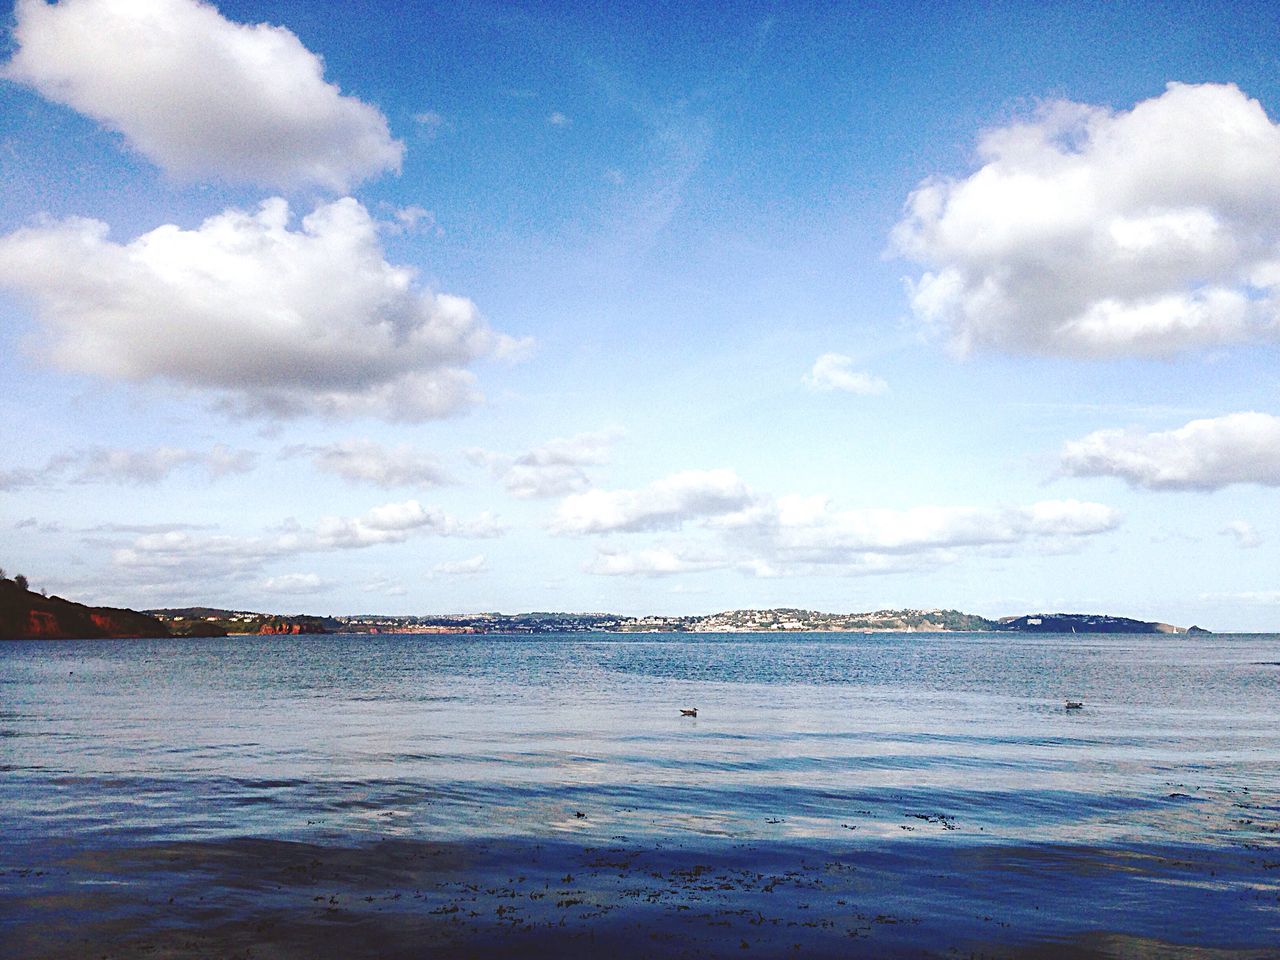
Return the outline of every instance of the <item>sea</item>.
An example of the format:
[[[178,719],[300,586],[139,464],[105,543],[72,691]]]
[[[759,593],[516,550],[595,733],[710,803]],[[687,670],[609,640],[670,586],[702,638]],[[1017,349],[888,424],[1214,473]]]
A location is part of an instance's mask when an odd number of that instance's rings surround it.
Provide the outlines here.
[[[576,634],[519,636],[345,635],[173,640],[20,641],[0,643],[0,956],[255,956],[555,956],[1147,956],[1280,957],[1280,635],[776,634]]]

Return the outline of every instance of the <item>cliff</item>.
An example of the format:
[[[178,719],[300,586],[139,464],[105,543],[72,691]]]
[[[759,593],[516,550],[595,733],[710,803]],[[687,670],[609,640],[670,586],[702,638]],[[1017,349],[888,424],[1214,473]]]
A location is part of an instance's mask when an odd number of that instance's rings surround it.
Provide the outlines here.
[[[75,639],[165,637],[170,635],[166,626],[152,617],[132,610],[106,607],[90,607],[58,597],[46,597],[22,588],[12,580],[0,580],[0,639]]]

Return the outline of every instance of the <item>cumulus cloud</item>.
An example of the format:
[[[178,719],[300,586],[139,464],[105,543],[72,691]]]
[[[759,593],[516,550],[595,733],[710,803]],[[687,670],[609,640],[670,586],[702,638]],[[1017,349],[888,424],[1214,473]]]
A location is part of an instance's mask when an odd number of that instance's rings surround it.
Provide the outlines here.
[[[266,24],[244,25],[225,20],[214,6],[192,0],[62,0],[54,5],[37,0],[17,0],[14,36],[18,48],[3,74],[121,133],[132,147],[170,173],[190,179],[203,176],[289,188],[311,183],[341,191],[374,174],[399,170],[404,146],[390,136],[387,120],[377,108],[340,92],[337,86],[324,80],[323,62],[285,28]]]
[[[584,468],[607,464],[612,445],[622,436],[618,430],[579,433],[570,437],[552,439],[543,445],[514,457],[476,449],[467,450],[466,455],[473,463],[488,467],[495,477],[499,478],[512,496],[524,499],[560,497],[586,490],[590,485],[590,477]]]
[[[1033,545],[1038,551],[1068,549],[1083,539],[1111,531],[1120,525],[1121,515],[1103,504],[1070,500],[1050,500],[1012,507],[923,506],[906,509],[869,508],[839,509],[826,496],[770,496],[752,491],[731,470],[682,472],[636,490],[595,490],[564,498],[552,529],[558,533],[607,535],[690,529],[682,543],[649,544],[629,551],[608,543],[586,567],[599,574],[656,576],[728,567],[760,577],[818,571],[854,574],[887,573],[954,561],[966,551],[1005,551]]]
[[[1225,524],[1221,529],[1221,533],[1234,539],[1237,546],[1246,549],[1256,548],[1263,543],[1263,538],[1251,523],[1243,520],[1234,520]]]
[[[965,179],[930,179],[912,193],[892,237],[895,251],[926,267],[909,285],[912,307],[917,317],[948,332],[960,353],[980,348],[1092,358],[1126,355],[1166,356],[1189,349],[1278,337],[1280,325],[1280,131],[1257,102],[1232,85],[1170,83],[1165,93],[1121,112],[1065,101],[1045,104],[1035,119],[990,131],[979,141],[980,169]]]
[[[1154,490],[1190,490],[1211,491],[1234,484],[1249,483],[1280,487],[1280,417],[1256,412],[1241,412],[1215,418],[1194,420],[1175,430],[1150,433],[1116,429],[1101,430],[1065,444],[1060,455],[1062,470],[1073,476],[1115,476],[1134,486]]]
[[[562,501],[552,528],[559,533],[582,534],[677,529],[687,521],[720,515],[743,509],[752,502],[753,497],[743,481],[730,469],[684,471],[657,481],[642,489],[609,491],[595,489],[569,496]]]
[[[887,392],[889,386],[885,380],[867,373],[853,370],[851,357],[836,353],[825,353],[816,360],[810,372],[801,379],[804,385],[812,390],[821,392],[840,391],[861,395],[878,395]]]
[[[108,239],[106,224],[75,218],[25,228],[0,237],[0,283],[29,297],[48,331],[49,359],[65,369],[130,381],[160,380],[214,392],[231,411],[262,415],[373,416],[415,422],[450,415],[480,400],[467,363],[511,348],[512,341],[490,331],[469,299],[416,289],[413,270],[385,262],[374,219],[351,197],[320,205],[291,230],[288,203],[274,197],[252,213],[231,209],[190,230],[167,224],[122,245]]]
[[[219,444],[208,451],[198,451],[184,448],[165,447],[143,450],[95,447],[54,455],[38,468],[20,468],[0,472],[0,490],[11,490],[23,487],[44,485],[64,480],[76,483],[117,483],[137,485],[155,485],[165,480],[178,470],[188,468],[203,471],[210,480],[251,470],[259,456],[251,451],[233,449]]]
[[[288,448],[285,452],[285,456],[308,456],[317,469],[340,477],[354,484],[368,484],[385,488],[405,486],[432,487],[450,482],[448,475],[434,458],[403,444],[393,447],[385,447],[373,441],[361,439],[353,439],[326,445],[300,445]]]

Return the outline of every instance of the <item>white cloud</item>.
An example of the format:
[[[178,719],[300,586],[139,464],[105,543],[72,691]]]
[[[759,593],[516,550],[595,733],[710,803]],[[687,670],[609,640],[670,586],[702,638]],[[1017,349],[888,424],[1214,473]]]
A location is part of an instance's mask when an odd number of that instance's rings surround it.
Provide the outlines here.
[[[626,552],[609,549],[600,549],[593,560],[584,567],[585,572],[600,575],[658,577],[723,568],[728,565],[726,561],[710,557],[691,557],[680,551],[662,547],[656,547]]]
[[[1202,601],[1229,601],[1235,603],[1243,603],[1262,606],[1280,605],[1280,590],[1263,590],[1259,591],[1246,591],[1230,593],[1207,593],[1199,595]]]
[[[414,115],[413,119],[422,129],[424,137],[429,140],[434,139],[444,127],[446,123],[445,117],[437,111],[426,110]]]
[[[566,438],[555,438],[541,446],[514,457],[497,454],[478,449],[467,450],[466,454],[472,462],[487,467],[501,480],[511,495],[523,499],[559,497],[586,490],[590,485],[590,478],[584,468],[607,463],[612,445],[623,435],[617,429],[582,433]]]
[[[414,232],[420,229],[434,230],[437,235],[443,235],[443,230],[438,226],[433,212],[417,205],[411,205],[393,210],[394,222],[388,226],[393,233],[399,233]]]
[[[1234,539],[1238,547],[1246,549],[1255,548],[1259,546],[1264,542],[1262,537],[1251,524],[1243,520],[1233,520],[1225,524],[1219,532]]]
[[[825,495],[771,497],[750,490],[731,470],[681,472],[637,490],[595,491],[565,497],[551,529],[564,534],[616,534],[689,529],[681,541],[648,545],[628,551],[609,545],[602,547],[586,569],[599,574],[654,576],[730,567],[756,576],[776,576],[819,571],[849,574],[889,573],[952,562],[965,552],[1009,551],[1033,546],[1039,552],[1073,549],[1083,539],[1115,530],[1122,520],[1118,512],[1102,504],[1072,500],[1048,500],[1017,507],[926,506],[903,509],[867,508],[838,510]]]
[[[801,378],[804,385],[814,391],[827,392],[836,390],[861,395],[878,395],[887,392],[889,386],[885,380],[867,373],[852,370],[852,357],[836,353],[827,353],[820,356],[815,362],[810,373]]]
[[[450,482],[447,474],[435,459],[404,444],[393,447],[385,447],[370,440],[353,439],[322,446],[297,446],[286,449],[286,455],[310,456],[317,469],[340,477],[352,483],[364,483],[385,488],[402,486],[433,487]]]
[[[362,585],[361,589],[365,592],[374,593],[381,593],[388,596],[401,596],[406,594],[407,590],[402,583],[394,579],[386,577],[378,577],[373,580]]]
[[[484,554],[479,554],[462,560],[443,562],[435,565],[431,570],[432,576],[468,576],[480,573],[487,569],[486,558]]]
[[[276,538],[260,537],[249,538],[223,535],[197,536],[182,530],[144,534],[128,545],[114,549],[111,561],[116,568],[144,574],[153,580],[158,578],[178,582],[186,578],[196,578],[199,582],[245,576],[258,570],[269,560],[302,552],[306,549],[296,535],[284,535]]]
[[[131,381],[157,379],[214,392],[231,411],[261,415],[375,416],[411,422],[450,415],[480,400],[467,364],[482,356],[501,352],[510,342],[487,329],[473,303],[465,298],[416,290],[412,270],[385,262],[373,218],[351,197],[319,206],[292,231],[287,202],[275,197],[253,214],[231,209],[190,231],[168,224],[123,245],[108,240],[105,223],[75,218],[18,230],[0,238],[0,283],[29,296],[47,328],[50,360],[66,369]]]
[[[867,508],[838,511],[824,496],[785,496],[759,504],[743,513],[719,518],[713,522],[762,557],[782,563],[841,564],[866,560],[867,555],[902,555],[1078,538],[1106,532],[1116,528],[1121,520],[1116,511],[1101,504],[1067,500],[1043,501],[1021,507],[922,506],[906,509]]]
[[[311,595],[324,592],[334,587],[334,581],[325,579],[313,573],[302,574],[298,573],[291,573],[267,578],[261,582],[260,588],[267,593],[286,595]]]
[[[1254,412],[1241,412],[1210,419],[1198,419],[1171,431],[1148,433],[1115,429],[1098,431],[1064,445],[1061,455],[1062,470],[1073,476],[1112,476],[1122,478],[1133,486],[1156,490],[1215,490],[1241,482],[1280,487],[1280,417]]]
[[[1277,337],[1280,327],[1280,131],[1258,104],[1233,85],[1170,83],[1165,93],[1122,113],[1066,101],[1044,105],[1036,119],[987,132],[978,145],[983,166],[966,179],[933,179],[914,190],[892,238],[895,250],[927,268],[910,286],[913,310],[920,319],[947,330],[960,353],[977,348],[1084,357],[1131,355],[1167,356],[1183,350]]]
[[[747,507],[754,499],[745,485],[731,469],[685,471],[657,481],[642,489],[610,491],[596,489],[568,496],[561,504],[552,528],[557,532],[575,534],[677,529],[687,521],[729,513]]]
[[[423,507],[416,499],[378,506],[360,517],[326,517],[318,523],[315,530],[316,543],[321,547],[346,549],[359,548],[380,544],[404,542],[414,533],[430,533],[438,536],[487,538],[500,535],[504,530],[494,517],[486,512],[473,521],[460,520],[435,507]]]
[[[39,0],[17,0],[14,36],[19,48],[3,71],[6,78],[31,86],[47,98],[70,107],[121,133],[134,148],[172,174],[190,178],[206,176],[289,188],[311,183],[341,191],[374,174],[399,170],[404,145],[390,137],[387,120],[377,108],[342,93],[323,78],[323,62],[285,28],[265,24],[243,25],[225,20],[214,6],[194,0],[64,0],[52,5]]]
[[[251,451],[237,450],[218,444],[208,451],[197,451],[184,448],[165,447],[143,450],[96,447],[54,455],[40,468],[21,468],[0,472],[0,491],[47,484],[65,479],[75,483],[121,483],[137,485],[154,485],[166,479],[179,469],[188,468],[201,470],[211,479],[251,471],[259,455]]]
[[[470,520],[459,519],[435,507],[423,507],[417,500],[383,504],[358,517],[325,517],[312,526],[290,523],[274,533],[255,536],[195,535],[182,528],[144,534],[123,545],[117,545],[110,555],[115,573],[128,576],[131,582],[153,586],[167,584],[187,588],[191,583],[230,579],[244,581],[258,574],[269,563],[308,554],[342,550],[363,549],[379,545],[401,543],[415,536],[486,538],[501,535],[502,527],[487,513]],[[277,579],[276,589],[306,583],[289,579],[296,575],[284,575]]]

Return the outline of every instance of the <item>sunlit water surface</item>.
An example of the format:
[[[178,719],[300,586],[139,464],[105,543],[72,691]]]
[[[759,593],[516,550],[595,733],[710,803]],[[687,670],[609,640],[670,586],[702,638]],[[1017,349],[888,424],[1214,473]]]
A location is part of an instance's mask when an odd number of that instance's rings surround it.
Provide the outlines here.
[[[332,636],[179,641],[10,642],[0,646],[0,794],[9,841],[20,844],[54,836],[127,843],[253,836],[315,840],[364,835],[441,839],[530,836],[919,842],[943,834],[977,843],[1273,844],[1280,807],[1280,636],[1188,637],[955,635],[575,635],[538,637]],[[697,706],[698,718],[681,718],[679,708]],[[1081,710],[1063,709],[1067,698],[1085,702]]]

